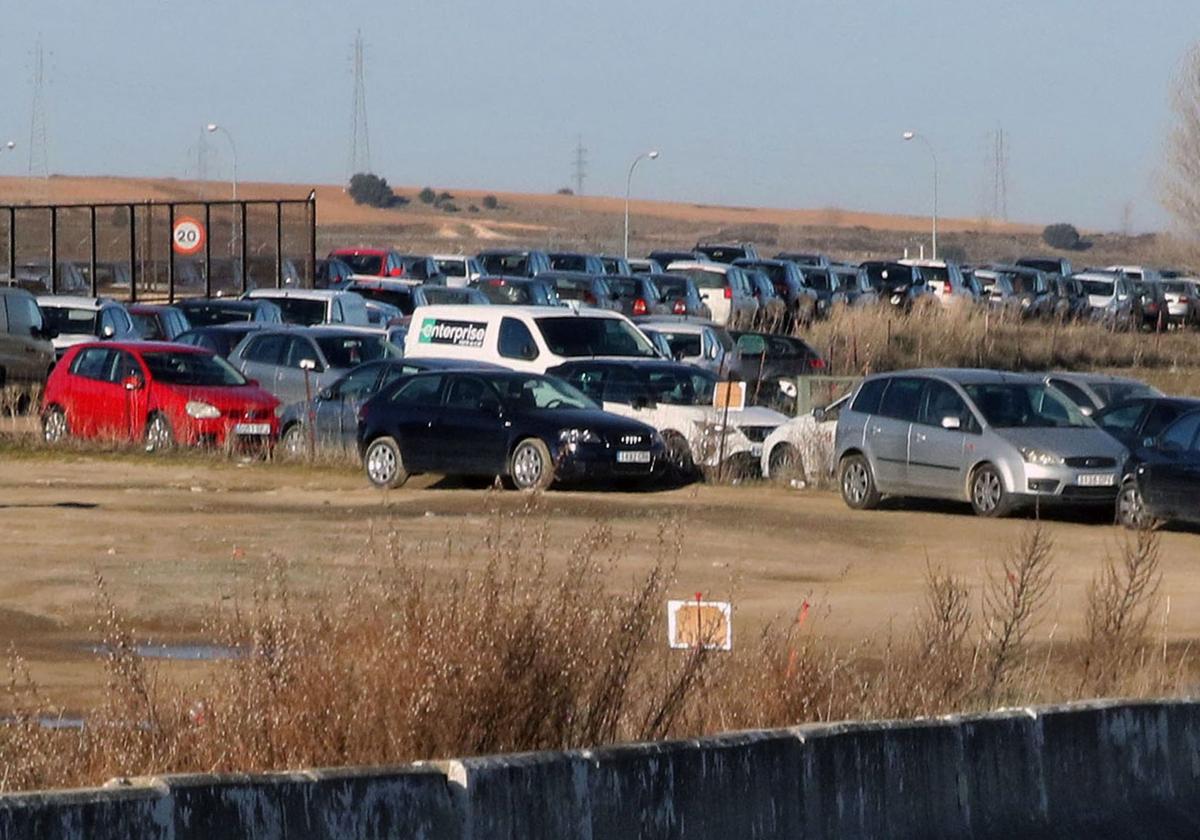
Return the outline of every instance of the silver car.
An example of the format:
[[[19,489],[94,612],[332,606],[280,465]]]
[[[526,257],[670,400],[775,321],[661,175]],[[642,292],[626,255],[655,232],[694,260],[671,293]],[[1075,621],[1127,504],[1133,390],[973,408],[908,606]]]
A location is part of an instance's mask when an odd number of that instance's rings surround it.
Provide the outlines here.
[[[969,501],[979,516],[1000,517],[1021,506],[1051,502],[1112,504],[1117,496],[1126,449],[1096,426],[1072,403],[1037,376],[982,370],[949,369],[908,371],[870,377],[858,385],[849,407],[839,414],[835,440],[839,484],[845,502],[854,509],[873,509],[884,495]]]

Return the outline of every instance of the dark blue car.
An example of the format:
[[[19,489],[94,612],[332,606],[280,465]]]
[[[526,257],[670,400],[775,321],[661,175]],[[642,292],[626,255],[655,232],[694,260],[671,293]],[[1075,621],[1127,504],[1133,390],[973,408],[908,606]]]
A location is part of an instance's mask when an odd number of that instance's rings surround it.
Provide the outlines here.
[[[1128,528],[1148,528],[1156,521],[1178,521],[1200,524],[1200,410],[1194,410],[1178,418],[1155,438],[1143,441],[1133,450],[1117,502],[1117,520]]]
[[[649,425],[604,412],[583,394],[559,379],[535,374],[486,371],[425,372],[401,379],[364,404],[358,417],[358,444],[369,482],[380,488],[397,488],[415,473],[492,477],[499,476],[520,490],[544,489],[554,483],[599,479],[648,479],[664,468],[665,453],[662,438]]]

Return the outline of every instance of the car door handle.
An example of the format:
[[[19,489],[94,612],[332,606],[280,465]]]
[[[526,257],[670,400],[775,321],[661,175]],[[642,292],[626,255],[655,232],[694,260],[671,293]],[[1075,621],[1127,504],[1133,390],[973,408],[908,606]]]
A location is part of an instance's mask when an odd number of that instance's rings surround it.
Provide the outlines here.
[[[870,433],[875,434],[879,434],[883,431],[882,427],[878,426],[871,426],[869,429]]]
[[[914,433],[915,440],[919,442],[925,442],[927,438],[925,434],[917,432],[918,433]]]

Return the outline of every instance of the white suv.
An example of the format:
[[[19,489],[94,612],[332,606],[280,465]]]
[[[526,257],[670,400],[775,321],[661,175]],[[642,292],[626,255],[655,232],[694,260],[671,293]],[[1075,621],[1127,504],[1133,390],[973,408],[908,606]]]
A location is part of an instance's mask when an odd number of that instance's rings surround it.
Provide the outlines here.
[[[928,259],[904,259],[899,262],[904,265],[919,267],[928,285],[929,289],[943,306],[957,305],[975,301],[975,295],[966,282],[958,264],[954,262]]]
[[[57,359],[61,358],[68,348],[83,342],[103,340],[140,340],[140,336],[129,314],[123,305],[111,299],[76,296],[47,296],[38,296],[37,303],[42,312],[45,327],[55,335],[52,341]]]
[[[668,266],[668,273],[686,276],[694,281],[702,299],[711,311],[713,321],[730,329],[749,328],[754,322],[759,308],[749,277],[743,268],[722,263],[691,261],[675,261]]]
[[[342,290],[320,290],[263,288],[249,291],[243,297],[249,299],[266,299],[276,304],[281,310],[284,322],[308,326],[325,324],[372,327],[365,301],[359,294]]]
[[[451,287],[465,287],[477,280],[483,275],[482,266],[474,256],[458,255],[434,254],[432,258],[445,279],[445,285]]]

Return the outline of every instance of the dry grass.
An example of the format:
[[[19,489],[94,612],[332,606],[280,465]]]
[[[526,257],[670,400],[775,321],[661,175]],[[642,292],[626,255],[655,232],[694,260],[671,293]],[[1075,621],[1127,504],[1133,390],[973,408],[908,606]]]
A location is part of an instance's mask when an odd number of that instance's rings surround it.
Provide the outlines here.
[[[9,704],[25,711],[0,733],[3,790],[88,784],[119,776],[171,771],[244,771],[342,764],[374,764],[502,751],[560,748],[851,718],[913,716],[1086,696],[1095,691],[1140,695],[1174,693],[1196,669],[1190,657],[1152,646],[1148,635],[1158,577],[1157,534],[1139,534],[1101,567],[1086,605],[1088,636],[1068,644],[1041,635],[1055,549],[1035,523],[1009,551],[992,560],[992,580],[977,602],[962,581],[930,564],[925,604],[908,627],[850,646],[830,642],[820,631],[830,616],[808,606],[727,653],[666,651],[662,638],[664,602],[674,589],[673,563],[683,550],[678,522],[661,523],[656,563],[616,595],[610,577],[628,542],[608,523],[598,523],[580,537],[562,571],[551,573],[546,552],[554,520],[533,496],[523,510],[506,514],[493,510],[486,538],[464,546],[453,533],[437,544],[413,546],[398,532],[375,533],[365,542],[363,572],[330,586],[323,598],[298,598],[289,587],[287,560],[271,557],[262,579],[240,603],[213,608],[207,624],[213,643],[235,646],[245,655],[217,664],[199,684],[181,686],[137,654],[136,637],[102,578],[96,580],[98,639],[107,653],[105,699],[87,711],[83,730],[50,730],[38,718],[55,715],[15,655],[10,662]]]

